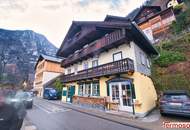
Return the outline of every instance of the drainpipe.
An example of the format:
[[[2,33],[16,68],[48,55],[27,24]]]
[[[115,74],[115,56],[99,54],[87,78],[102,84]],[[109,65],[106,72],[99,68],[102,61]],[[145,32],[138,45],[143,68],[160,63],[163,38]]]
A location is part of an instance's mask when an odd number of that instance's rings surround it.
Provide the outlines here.
[[[131,86],[132,88],[133,86],[132,90],[133,88],[132,92],[131,90],[132,98],[132,106],[133,112],[133,116],[135,116],[135,108],[133,98],[134,100],[134,96],[133,92],[134,92],[133,89],[134,90],[134,86],[132,83]]]

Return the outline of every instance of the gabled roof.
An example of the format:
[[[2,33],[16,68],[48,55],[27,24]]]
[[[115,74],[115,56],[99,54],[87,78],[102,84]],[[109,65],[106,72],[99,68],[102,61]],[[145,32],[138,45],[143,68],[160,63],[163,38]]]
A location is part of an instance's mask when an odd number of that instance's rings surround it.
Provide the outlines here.
[[[135,9],[126,16],[127,19],[129,19],[133,21],[135,17],[136,17],[140,10],[140,8],[137,8]]]
[[[161,11],[161,7],[159,6],[143,6],[139,8],[137,8],[127,15],[126,18],[130,19],[130,20],[134,21],[137,16],[146,8],[150,8],[157,9],[159,11]]]
[[[62,63],[60,62],[64,59],[62,58],[60,58],[52,56],[41,54],[38,58],[37,63],[36,61],[35,70],[38,64],[40,60],[41,61],[44,59],[48,61],[59,63]]]
[[[110,22],[113,21],[120,21],[127,22],[131,19],[127,19],[126,17],[116,16],[110,15],[106,15],[105,19],[103,20],[107,22],[110,21]]]
[[[148,39],[145,35],[138,27],[133,21],[133,23],[129,21],[127,22],[118,21],[116,22],[110,22],[102,21],[104,22],[90,21],[87,22],[83,21],[77,21],[79,22],[74,22],[70,29],[69,28],[68,34],[71,30],[73,25],[74,26],[89,25],[94,25],[95,27],[112,28],[121,29],[123,28],[127,30],[127,34],[131,36],[128,37],[131,37],[132,40],[135,41],[135,45],[136,43],[139,47],[150,55],[158,55],[158,54],[157,50],[156,50]],[[59,50],[60,52],[61,50],[64,45],[64,40]]]
[[[61,46],[57,52],[57,55],[59,55],[61,50],[63,47],[68,37],[72,35],[72,33],[74,30],[74,29],[84,26],[92,26],[96,28],[103,28],[116,29],[120,29],[122,27],[128,28],[131,27],[130,24],[130,22],[120,22],[122,21],[115,22],[99,21],[73,21],[71,26],[70,26],[69,30],[64,39],[61,45]]]

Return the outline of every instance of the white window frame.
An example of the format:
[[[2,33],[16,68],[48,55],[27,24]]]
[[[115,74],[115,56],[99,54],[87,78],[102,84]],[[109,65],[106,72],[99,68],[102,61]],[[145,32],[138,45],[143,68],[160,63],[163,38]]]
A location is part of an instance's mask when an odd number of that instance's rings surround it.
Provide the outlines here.
[[[94,60],[92,62],[92,67],[97,67],[98,65],[98,59]],[[95,63],[97,64],[94,64]]]
[[[71,74],[72,69],[70,68],[67,69],[67,74]]]
[[[89,68],[89,66],[88,62],[84,62],[83,67],[84,70]]]
[[[150,68],[151,66],[150,60],[151,59],[147,58],[147,67]]]
[[[124,58],[122,56],[122,51],[118,51],[120,52],[113,53],[113,61],[118,61]],[[115,60],[115,56],[120,56],[120,59],[118,59],[116,58]]]
[[[145,61],[146,63],[145,59],[146,59],[144,54],[141,52],[140,51],[140,56],[141,64],[144,65],[146,64]]]
[[[99,96],[98,92],[100,92],[99,88],[100,90],[100,85],[98,90],[98,87],[99,83],[97,82],[91,82],[89,83],[85,83],[79,84],[79,94],[78,92],[79,96],[86,96],[84,97],[89,96],[95,97],[93,96]],[[93,84],[97,84],[96,89],[95,88],[96,93],[94,93],[94,88]],[[87,88],[87,84],[91,86],[89,86]],[[90,92],[89,90],[90,87]]]
[[[78,72],[78,65],[75,65],[74,68],[74,73],[77,74]]]
[[[79,91],[78,95],[81,96],[83,96],[84,92],[83,94],[84,88],[84,84],[79,84]],[[82,89],[82,90],[81,91],[81,89]]]
[[[99,96],[99,93],[97,93],[101,91],[99,90],[100,88],[99,83],[95,82],[92,82],[91,84],[92,88],[91,92],[93,93],[90,95],[95,96]]]

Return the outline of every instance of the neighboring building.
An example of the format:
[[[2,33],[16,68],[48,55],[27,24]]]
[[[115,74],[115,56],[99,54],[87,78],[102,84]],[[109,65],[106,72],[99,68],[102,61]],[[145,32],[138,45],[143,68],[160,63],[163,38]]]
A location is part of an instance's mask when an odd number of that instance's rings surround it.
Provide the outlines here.
[[[65,69],[65,75],[61,76],[61,80],[64,84],[62,100],[64,102],[71,102],[75,104],[91,107],[102,109],[119,110],[129,112],[135,112],[137,115],[142,116],[146,115],[148,111],[152,110],[156,105],[157,95],[152,81],[150,77],[151,73],[151,69],[150,56],[154,55],[157,56],[158,52],[153,47],[150,42],[140,30],[135,23],[127,22],[95,22],[91,21],[87,22],[76,22],[75,20],[72,24],[60,48],[57,53],[58,56],[65,57],[61,64]]]
[[[163,9],[161,10],[164,10],[171,7],[175,8],[177,6],[183,3],[183,0],[154,0],[152,4],[152,6],[159,6]]]
[[[154,43],[166,37],[167,37],[168,31],[169,31],[169,27],[172,23],[172,22],[176,20],[174,13],[172,8],[168,8],[162,11],[160,6],[142,6],[141,8],[137,9],[132,12],[126,17],[120,18],[116,18],[118,17],[108,15],[105,19],[105,21],[120,21],[126,19],[126,20],[129,19],[136,22],[140,28],[146,35],[152,43]]]
[[[35,75],[34,86],[34,90],[38,91],[38,96],[43,96],[43,85],[47,83],[49,81],[53,79],[63,73],[64,73],[64,69],[62,68],[60,64],[63,59],[62,59],[55,57],[44,55],[40,55],[37,62],[35,66]]]

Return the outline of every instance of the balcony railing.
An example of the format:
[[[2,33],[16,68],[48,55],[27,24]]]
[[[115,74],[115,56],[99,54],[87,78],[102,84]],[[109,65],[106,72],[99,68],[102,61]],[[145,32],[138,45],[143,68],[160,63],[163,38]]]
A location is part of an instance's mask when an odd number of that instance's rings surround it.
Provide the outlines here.
[[[119,30],[114,32],[113,32],[94,42],[90,44],[85,48],[84,48],[78,52],[73,54],[73,55],[70,56],[62,62],[62,66],[65,67],[66,67],[81,60],[82,59],[86,58],[84,57],[92,56],[101,52],[105,50],[105,49],[109,49],[112,46],[114,46],[113,43],[119,44],[119,40],[120,41],[125,38],[125,30]]]
[[[126,72],[134,72],[134,64],[133,60],[132,60],[128,58],[124,59],[118,61],[112,62],[105,64],[92,68],[80,71],[76,74],[72,73],[73,74],[63,75],[61,78],[62,82],[68,82],[82,80],[84,79],[95,78],[103,76],[107,76],[115,74],[118,74]]]

